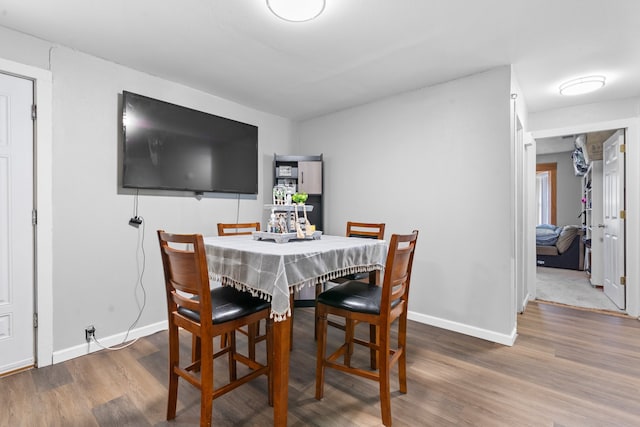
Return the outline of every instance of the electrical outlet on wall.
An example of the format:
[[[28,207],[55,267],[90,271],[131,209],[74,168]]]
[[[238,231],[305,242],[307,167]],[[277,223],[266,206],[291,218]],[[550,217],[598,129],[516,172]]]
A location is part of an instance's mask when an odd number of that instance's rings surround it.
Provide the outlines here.
[[[90,342],[93,337],[94,339],[95,335],[95,327],[92,325],[91,325],[85,328],[85,338],[87,342]]]
[[[130,225],[137,228],[141,223],[142,225],[142,218],[137,216],[130,218],[129,222],[129,226]]]

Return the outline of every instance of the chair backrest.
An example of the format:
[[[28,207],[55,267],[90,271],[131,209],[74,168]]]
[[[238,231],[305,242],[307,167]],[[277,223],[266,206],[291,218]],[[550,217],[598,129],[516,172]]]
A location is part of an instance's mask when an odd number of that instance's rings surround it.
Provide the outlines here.
[[[173,234],[158,230],[158,234],[164,271],[167,302],[170,322],[173,318],[179,306],[200,314],[201,318],[211,318],[212,308],[207,264],[203,237],[199,234]]]
[[[354,237],[371,238],[380,240],[384,240],[385,224],[383,223],[368,223],[356,222],[348,221],[347,226],[346,237]]]
[[[408,297],[413,260],[419,231],[415,230],[410,234],[405,235],[393,234],[390,241],[388,253],[386,261],[381,302],[381,315],[395,318],[407,310]]]
[[[240,235],[250,235],[254,231],[260,231],[260,222],[253,222],[251,223],[217,223],[218,233],[219,236]]]

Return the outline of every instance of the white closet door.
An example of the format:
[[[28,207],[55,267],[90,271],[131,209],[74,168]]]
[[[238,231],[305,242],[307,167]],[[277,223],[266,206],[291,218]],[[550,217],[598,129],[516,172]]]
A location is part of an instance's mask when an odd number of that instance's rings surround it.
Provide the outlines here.
[[[624,199],[624,153],[620,150],[624,143],[624,131],[620,130],[603,143],[603,155],[604,159],[603,172],[604,179],[603,192],[604,205],[603,209],[604,225],[604,275],[603,280],[604,292],[620,309],[625,309],[625,286],[623,282],[625,274],[625,255],[624,246],[625,224],[621,212],[625,210]]]
[[[34,364],[34,277],[33,244],[34,240],[32,220],[33,200],[33,124],[31,117],[31,107],[33,103],[33,82],[28,80],[0,73],[0,373],[17,369]]]

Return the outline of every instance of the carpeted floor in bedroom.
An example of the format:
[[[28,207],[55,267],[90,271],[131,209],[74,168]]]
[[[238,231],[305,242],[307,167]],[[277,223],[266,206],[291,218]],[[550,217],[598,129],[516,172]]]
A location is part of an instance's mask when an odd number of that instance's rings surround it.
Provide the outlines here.
[[[536,299],[539,300],[553,302],[572,306],[610,311],[618,313],[625,313],[625,311],[619,309],[615,305],[604,293],[602,287],[595,287],[591,285],[585,272],[581,271],[544,267],[536,267]]]

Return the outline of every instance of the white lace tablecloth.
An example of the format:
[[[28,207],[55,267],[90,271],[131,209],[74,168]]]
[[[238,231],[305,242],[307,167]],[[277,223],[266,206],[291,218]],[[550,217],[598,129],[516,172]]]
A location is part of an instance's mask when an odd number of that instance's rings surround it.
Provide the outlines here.
[[[372,239],[324,235],[320,240],[293,241],[286,243],[255,240],[249,235],[240,236],[204,237],[210,280],[220,281],[224,285],[231,285],[271,301],[273,319],[279,321],[290,315],[290,292],[305,286],[312,286],[348,274],[378,270],[383,270],[387,251],[386,242]]]

